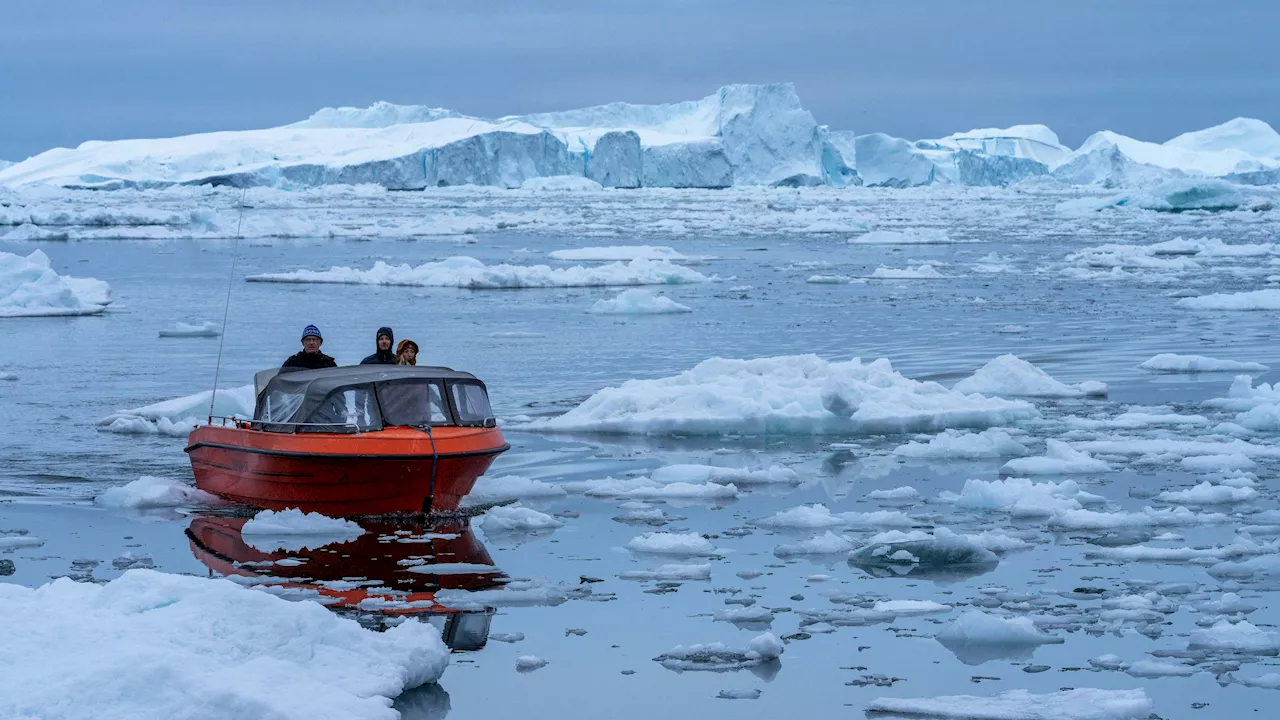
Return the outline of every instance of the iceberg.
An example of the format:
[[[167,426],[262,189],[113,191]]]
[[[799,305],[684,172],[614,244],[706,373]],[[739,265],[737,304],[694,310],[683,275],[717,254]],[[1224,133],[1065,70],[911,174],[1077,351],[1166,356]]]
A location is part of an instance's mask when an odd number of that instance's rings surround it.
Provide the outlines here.
[[[50,259],[42,250],[36,250],[25,256],[0,251],[0,318],[14,317],[92,315],[103,313],[110,302],[110,286],[105,282],[90,278],[76,278],[60,275],[52,269]]]
[[[630,380],[617,387],[604,388],[561,416],[530,421],[522,428],[542,432],[582,432],[655,435],[739,433],[757,435],[780,434],[874,434],[937,431],[949,428],[987,428],[1040,417],[1038,411],[1028,401],[993,398],[949,390],[937,383],[914,381],[894,371],[889,360],[830,362],[814,355],[797,355],[746,360],[711,358],[678,375],[656,379]]]
[[[1090,135],[1079,148],[1063,158],[1053,170],[1053,177],[1068,183],[1117,185],[1190,176],[1220,177],[1271,171],[1280,166],[1280,154],[1275,151],[1280,138],[1270,126],[1259,120],[1239,118],[1219,126],[1181,135],[1163,144],[1141,141],[1107,130]]]

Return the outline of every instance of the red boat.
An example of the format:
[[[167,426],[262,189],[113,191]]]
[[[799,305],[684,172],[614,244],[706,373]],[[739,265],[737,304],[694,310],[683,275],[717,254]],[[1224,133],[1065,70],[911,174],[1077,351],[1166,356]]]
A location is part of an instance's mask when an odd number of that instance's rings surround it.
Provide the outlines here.
[[[492,414],[485,385],[471,374],[440,367],[364,365],[292,372],[264,371],[255,376],[256,404],[253,420],[217,417],[191,433],[187,449],[198,488],[233,501],[273,510],[293,508],[335,516],[428,512],[454,510],[497,456],[509,448]]]

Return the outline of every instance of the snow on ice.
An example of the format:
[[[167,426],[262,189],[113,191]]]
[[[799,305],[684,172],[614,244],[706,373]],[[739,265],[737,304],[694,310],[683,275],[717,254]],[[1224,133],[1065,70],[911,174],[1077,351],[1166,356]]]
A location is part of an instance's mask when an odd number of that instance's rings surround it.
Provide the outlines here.
[[[219,389],[214,399],[211,390],[115,413],[99,421],[97,425],[109,432],[132,434],[155,434],[185,437],[197,426],[205,424],[210,413],[210,400],[214,400],[212,414],[216,416],[247,418],[252,417],[255,403],[254,389],[252,385]]]
[[[471,289],[491,289],[660,285],[707,282],[710,278],[696,271],[662,260],[639,259],[590,267],[552,268],[546,265],[527,266],[504,264],[488,266],[475,258],[460,256],[437,262],[426,262],[414,268],[406,264],[391,265],[379,260],[368,271],[345,267],[334,267],[324,271],[298,270],[293,272],[252,275],[245,279],[254,282],[350,284],[428,287],[453,287]]]
[[[650,291],[641,289],[629,289],[610,299],[597,300],[587,311],[587,313],[609,315],[644,315],[689,313],[693,310],[662,295],[657,295]]]
[[[104,312],[111,301],[111,291],[107,283],[91,278],[75,278],[58,274],[52,268],[50,259],[42,250],[35,250],[25,257],[7,252],[0,252],[0,318],[19,317],[94,315]]]
[[[0,654],[8,689],[0,698],[0,717],[78,717],[107,715],[144,719],[224,717],[229,710],[249,717],[394,719],[391,700],[406,690],[438,680],[449,662],[449,653],[433,626],[411,619],[382,632],[371,631],[312,602],[290,602],[231,582],[135,569],[104,585],[60,579],[34,589],[0,582],[0,615],[7,630]]]
[[[212,504],[217,502],[216,497],[175,479],[150,476],[144,476],[123,486],[111,488],[95,498],[95,503],[103,507],[140,509]]]
[[[1040,416],[1030,403],[951,391],[936,383],[913,381],[894,371],[888,360],[832,362],[810,355],[739,360],[712,358],[677,376],[652,380],[629,380],[618,387],[604,388],[562,416],[532,421],[524,427],[542,432],[586,432],[652,434],[718,434],[722,433],[775,434],[883,433],[936,431],[951,427],[986,428]]]

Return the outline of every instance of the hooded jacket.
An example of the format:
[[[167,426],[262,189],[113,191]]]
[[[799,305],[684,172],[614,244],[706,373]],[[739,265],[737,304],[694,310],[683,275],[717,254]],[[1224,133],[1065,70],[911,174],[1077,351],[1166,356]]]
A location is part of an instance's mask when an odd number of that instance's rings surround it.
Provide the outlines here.
[[[392,365],[396,364],[396,357],[393,349],[395,344],[395,340],[393,330],[389,327],[380,327],[375,335],[375,353],[368,356],[363,359],[360,364],[388,364]],[[377,348],[377,338],[383,335],[389,336],[391,342],[391,346],[385,352]]]
[[[335,359],[321,352],[311,353],[301,351],[290,357],[281,365],[281,370],[296,369],[294,370],[315,369],[337,367]]]

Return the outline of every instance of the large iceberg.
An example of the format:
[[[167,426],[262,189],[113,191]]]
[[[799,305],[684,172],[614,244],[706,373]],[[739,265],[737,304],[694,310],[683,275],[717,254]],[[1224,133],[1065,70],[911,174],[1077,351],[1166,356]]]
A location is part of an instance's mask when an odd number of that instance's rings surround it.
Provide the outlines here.
[[[301,122],[276,128],[207,133],[170,138],[87,142],[75,149],[55,148],[0,172],[0,185],[39,183],[100,188],[147,187],[193,184],[297,188],[331,184],[375,183],[394,190],[476,184],[514,189],[530,178],[567,175],[585,176],[607,187],[725,187],[733,185],[846,185],[856,180],[850,138],[830,132],[803,109],[792,85],[730,85],[701,100],[662,105],[612,104],[569,111],[489,119],[470,117],[445,109],[377,103],[368,108],[324,108]]]

